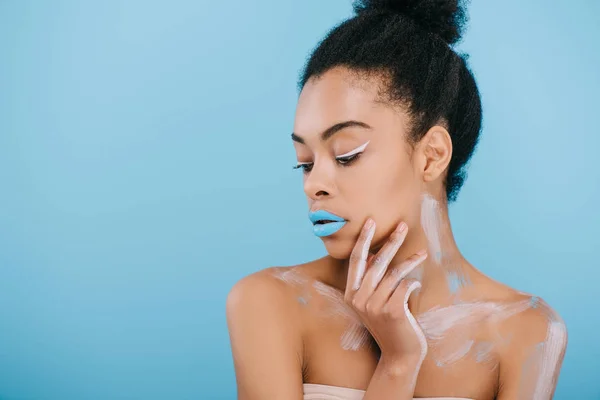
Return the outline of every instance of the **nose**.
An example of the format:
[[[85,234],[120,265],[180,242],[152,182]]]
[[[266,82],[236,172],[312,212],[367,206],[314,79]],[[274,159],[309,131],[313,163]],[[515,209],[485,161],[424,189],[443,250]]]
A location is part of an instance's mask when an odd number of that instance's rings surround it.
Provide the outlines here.
[[[325,196],[329,196],[333,195],[336,189],[333,177],[334,173],[325,162],[319,163],[315,162],[310,172],[305,176],[304,185],[304,191],[306,196],[314,200],[321,199]]]

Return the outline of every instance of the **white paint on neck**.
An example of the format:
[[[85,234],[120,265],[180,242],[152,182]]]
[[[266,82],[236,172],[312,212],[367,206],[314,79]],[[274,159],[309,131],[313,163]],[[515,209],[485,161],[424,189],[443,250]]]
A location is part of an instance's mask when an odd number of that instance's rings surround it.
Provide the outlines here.
[[[430,195],[426,193],[423,196],[421,206],[421,224],[428,241],[428,247],[430,255],[436,264],[440,264],[442,259],[442,247],[440,235],[441,221],[440,211],[438,202]]]

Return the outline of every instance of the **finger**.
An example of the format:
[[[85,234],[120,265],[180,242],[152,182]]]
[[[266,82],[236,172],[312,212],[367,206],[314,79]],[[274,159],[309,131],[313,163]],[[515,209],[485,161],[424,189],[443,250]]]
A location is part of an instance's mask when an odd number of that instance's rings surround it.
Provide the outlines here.
[[[367,305],[367,311],[370,309],[381,309],[385,305],[400,283],[404,279],[419,265],[427,258],[427,252],[424,250],[417,253],[401,263],[401,264],[390,269],[379,285],[369,299]]]
[[[410,311],[408,305],[408,301],[412,293],[416,290],[421,288],[421,284],[419,281],[412,279],[403,279],[390,298],[384,309],[390,315],[394,317],[398,320],[402,320],[406,321],[417,335],[421,347],[420,362],[422,362],[427,352],[427,342],[423,331],[413,315]]]
[[[369,218],[363,227],[357,241],[354,246],[350,257],[345,296],[347,297],[355,292],[361,285],[365,272],[369,250],[376,226],[375,221]]]
[[[408,305],[408,300],[411,294],[417,289],[421,288],[421,283],[415,279],[403,279],[390,297],[388,301],[384,306],[386,309],[393,310],[396,312],[403,313],[400,315],[405,316],[412,315],[409,310]]]
[[[369,253],[368,257],[366,261],[367,266],[370,262],[371,262],[375,255],[375,253]]]
[[[408,318],[408,316],[413,317],[408,307],[408,300],[411,294],[417,289],[421,289],[421,282],[415,279],[403,279],[394,291],[385,305],[384,304],[383,310],[391,314],[394,318],[401,319]]]
[[[387,306],[402,310],[403,316],[410,325],[412,329],[416,334],[421,346],[421,353],[420,364],[427,354],[427,340],[424,333],[419,324],[408,308],[408,300],[413,292],[421,288],[421,282],[414,279],[404,279],[400,284],[386,305]]]
[[[395,231],[391,234],[389,239],[373,259],[370,265],[369,270],[365,275],[361,289],[364,287],[365,291],[370,295],[375,289],[383,277],[389,264],[404,241],[407,234],[407,225],[403,222],[398,225]]]
[[[426,248],[416,253],[412,256],[405,260],[397,267],[392,270],[392,275],[391,279],[396,282],[396,286],[427,258],[428,254]]]

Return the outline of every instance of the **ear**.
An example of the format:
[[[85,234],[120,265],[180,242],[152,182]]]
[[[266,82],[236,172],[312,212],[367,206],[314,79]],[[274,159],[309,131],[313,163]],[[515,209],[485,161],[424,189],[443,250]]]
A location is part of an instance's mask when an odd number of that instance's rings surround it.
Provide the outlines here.
[[[419,152],[421,156],[421,165],[424,182],[431,182],[436,180],[442,176],[446,170],[450,162],[453,148],[451,138],[448,132],[444,127],[436,125],[431,128],[423,137],[419,143]]]

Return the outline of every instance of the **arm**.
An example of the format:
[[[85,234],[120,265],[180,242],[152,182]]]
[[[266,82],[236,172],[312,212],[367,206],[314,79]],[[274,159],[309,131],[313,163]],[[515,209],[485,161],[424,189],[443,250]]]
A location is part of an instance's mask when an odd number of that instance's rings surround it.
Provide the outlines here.
[[[281,399],[292,400],[296,399],[301,400],[303,396],[302,379],[302,344],[299,324],[294,312],[297,306],[286,291],[285,284],[266,274],[260,272],[244,278],[234,285],[227,298],[227,319],[237,384],[239,400],[277,400]]]
[[[566,351],[568,337],[566,327],[559,315],[555,312],[544,302],[540,301],[538,306],[521,313],[507,321],[509,325],[508,330],[515,333],[512,341],[501,354],[500,365],[500,388],[497,400],[549,400],[553,398],[554,393],[563,359]]]

